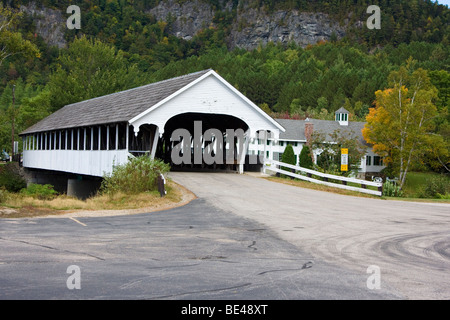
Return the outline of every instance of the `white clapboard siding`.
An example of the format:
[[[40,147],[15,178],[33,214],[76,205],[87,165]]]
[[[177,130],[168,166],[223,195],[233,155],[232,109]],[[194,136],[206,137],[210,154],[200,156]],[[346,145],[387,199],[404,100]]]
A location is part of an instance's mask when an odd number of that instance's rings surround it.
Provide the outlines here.
[[[177,93],[159,105],[152,108],[142,115],[134,118],[129,122],[137,129],[144,124],[153,124],[159,127],[160,134],[163,133],[164,127],[168,120],[176,115],[187,113],[219,114],[233,116],[242,120],[249,126],[251,134],[254,135],[259,130],[271,130],[277,138],[280,130],[285,131],[282,127],[269,117],[235,89],[228,84],[216,74],[212,72],[200,79],[194,84]]]
[[[126,163],[130,154],[127,150],[95,151],[55,150],[25,150],[23,158],[23,167],[68,172],[78,174],[102,177],[106,173],[111,173],[114,165],[118,165]]]

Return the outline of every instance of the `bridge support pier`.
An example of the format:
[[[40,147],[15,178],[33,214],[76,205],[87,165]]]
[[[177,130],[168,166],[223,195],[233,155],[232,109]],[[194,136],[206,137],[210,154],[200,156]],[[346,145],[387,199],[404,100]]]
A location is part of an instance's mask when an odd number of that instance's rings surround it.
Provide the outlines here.
[[[61,193],[84,200],[97,192],[100,187],[102,179],[98,177],[84,176],[62,172],[37,169],[33,169],[23,168],[24,177],[27,182],[27,185],[32,184],[51,184],[57,192]]]

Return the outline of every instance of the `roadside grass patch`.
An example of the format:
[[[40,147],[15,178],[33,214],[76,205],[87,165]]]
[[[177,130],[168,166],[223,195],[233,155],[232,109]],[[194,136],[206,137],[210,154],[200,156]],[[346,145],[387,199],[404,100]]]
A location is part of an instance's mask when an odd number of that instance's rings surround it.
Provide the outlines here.
[[[431,172],[410,172],[407,176],[403,189],[404,195],[407,198],[437,199],[441,199],[446,200],[450,199],[450,179],[449,175],[440,174]]]
[[[319,184],[312,183],[307,181],[303,181],[298,179],[287,179],[280,177],[270,176],[272,177],[266,177],[267,180],[286,184],[309,189],[328,192],[336,193],[338,194],[354,196],[370,198],[375,198],[380,199],[380,197],[374,195],[356,192],[354,191],[343,189],[333,187]],[[361,185],[354,185],[359,187]]]
[[[159,208],[167,208],[174,207],[182,201],[183,197],[182,187],[168,179],[166,186],[167,194],[164,198],[156,191],[136,193],[132,195],[120,192],[113,194],[99,194],[83,201],[66,195],[58,195],[51,199],[43,199],[22,193],[12,193],[0,191],[0,196],[3,195],[0,205],[0,218],[12,218],[35,217],[45,215],[58,215],[78,211],[98,211],[121,210],[148,209],[149,212],[159,210]]]

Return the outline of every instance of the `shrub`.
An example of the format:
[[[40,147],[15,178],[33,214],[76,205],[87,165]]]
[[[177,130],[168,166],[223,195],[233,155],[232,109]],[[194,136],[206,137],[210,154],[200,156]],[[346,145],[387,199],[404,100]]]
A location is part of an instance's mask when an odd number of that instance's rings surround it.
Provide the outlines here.
[[[49,184],[42,185],[40,184],[30,184],[28,187],[21,190],[21,193],[25,195],[31,196],[40,200],[49,200],[53,199],[57,196],[57,192],[55,191],[53,186]]]
[[[390,181],[386,181],[383,185],[383,194],[384,196],[395,197],[401,197],[403,196],[403,192],[399,186],[394,182]]]
[[[305,145],[302,149],[299,156],[300,166],[304,168],[312,169],[314,164],[312,159],[310,149],[309,147]]]
[[[170,169],[169,165],[160,160],[152,159],[147,156],[140,156],[142,157],[131,158],[127,164],[115,166],[111,174],[109,175],[105,175],[100,188],[100,193],[113,195],[118,192],[122,192],[126,194],[135,194],[157,190],[157,177],[161,174],[167,173]]]
[[[4,187],[7,191],[12,192],[17,192],[26,187],[26,182],[20,174],[19,164],[14,162],[10,162],[0,167],[0,187]]]
[[[439,175],[441,176],[436,176],[429,179],[427,181],[424,188],[423,195],[424,197],[429,198],[445,198],[446,195],[450,193],[450,189],[449,178],[443,175]]]
[[[296,157],[293,148],[291,144],[288,144],[285,149],[283,155],[282,153],[281,162],[288,164],[295,165],[296,165]],[[281,167],[282,170],[289,171],[291,172],[294,171],[293,169],[285,167]]]

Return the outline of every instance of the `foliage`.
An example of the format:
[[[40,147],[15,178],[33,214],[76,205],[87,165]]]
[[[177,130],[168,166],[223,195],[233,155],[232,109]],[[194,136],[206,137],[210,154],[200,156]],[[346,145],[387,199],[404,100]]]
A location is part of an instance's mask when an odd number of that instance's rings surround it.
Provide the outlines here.
[[[54,190],[52,185],[48,184],[43,185],[39,184],[30,184],[25,188],[21,190],[21,193],[25,195],[31,196],[40,200],[50,200],[54,199],[57,196],[58,192]]]
[[[411,59],[406,67],[402,67],[397,71],[393,71],[389,77],[390,88],[376,92],[376,108],[371,109],[363,132],[364,139],[373,145],[374,152],[385,157],[385,163],[391,163],[399,175],[400,187],[403,187],[409,168],[414,157],[419,157],[431,149],[443,146],[438,141],[437,136],[431,134],[435,125],[433,121],[437,114],[437,110],[433,102],[437,96],[437,89],[431,84],[426,70],[420,69],[413,71],[411,67]]]
[[[281,162],[288,164],[295,165],[296,165],[296,157],[293,148],[294,147],[290,144],[288,144],[285,149],[281,157]],[[293,169],[286,167],[282,167],[279,169],[291,172],[293,172]]]
[[[0,187],[0,204],[1,204],[7,201],[8,197],[9,197],[8,192],[7,192],[5,187],[1,186],[3,187]]]
[[[59,61],[57,69],[50,77],[48,85],[50,93],[50,100],[52,108],[56,110],[65,105],[135,87],[143,83],[142,77],[135,64],[129,64],[124,57],[123,52],[117,50],[113,47],[103,43],[97,40],[93,41],[83,37],[73,41],[68,50],[59,57]]]
[[[49,114],[50,107],[48,91],[42,91],[41,86],[34,86],[28,83],[25,83],[22,79],[18,79],[15,83],[15,105],[12,104],[12,84],[8,85],[0,96],[0,144],[7,152],[11,153],[11,140],[12,120],[14,117],[15,135],[15,141],[19,141],[19,147],[21,146],[22,142],[18,135],[22,131],[34,124]]]
[[[395,182],[387,180],[383,184],[383,196],[394,197],[403,197],[403,192],[401,188]]]
[[[352,131],[336,130],[326,136],[323,132],[315,131],[312,135],[311,147],[315,150],[322,150],[321,154],[318,156],[317,165],[327,172],[340,173],[341,157],[341,149],[344,148],[348,149],[348,172],[344,173],[344,176],[358,171],[362,158],[366,152],[366,148],[357,137],[356,133]]]
[[[148,156],[140,156],[142,157],[131,158],[126,164],[115,166],[111,174],[104,176],[100,191],[103,194],[113,195],[119,192],[127,194],[137,194],[143,192],[153,191],[157,189],[157,179],[160,174],[166,174],[170,169],[169,165],[158,159],[152,159]]]
[[[17,13],[20,5],[29,5],[29,0],[0,1],[11,6],[10,12],[15,16],[7,30],[21,36],[21,42],[35,47],[38,52],[28,50],[30,54],[9,56],[0,67],[0,149],[11,149],[11,117],[17,112],[15,131],[19,132],[66,104],[205,69],[212,68],[270,115],[274,117],[331,119],[335,111],[344,104],[351,114],[351,120],[364,121],[374,105],[376,91],[389,87],[388,77],[390,72],[399,69],[410,56],[415,60],[414,70],[421,68],[428,71],[432,84],[438,89],[436,103],[438,114],[433,120],[435,127],[433,133],[439,147],[419,159],[423,166],[436,171],[443,171],[449,167],[449,148],[448,101],[450,50],[448,43],[449,9],[428,1],[376,0],[369,3],[382,7],[382,30],[370,30],[356,26],[367,19],[367,1],[348,1],[258,0],[225,2],[216,0],[201,0],[201,5],[205,3],[212,6],[214,13],[213,23],[205,27],[190,40],[177,38],[173,33],[174,16],[169,15],[165,21],[158,21],[148,12],[161,2],[154,0],[135,1],[105,0],[83,1],[79,3],[82,13],[82,30],[64,30],[67,48],[49,47],[37,31],[36,17]],[[324,41],[304,48],[292,43],[286,45],[269,43],[254,50],[246,50],[228,47],[232,26],[236,24],[237,12],[248,8],[264,10],[269,13],[281,10],[296,10],[308,12],[325,12],[347,29],[346,35],[342,40]],[[42,0],[40,4],[64,13],[71,1]],[[11,90],[16,84],[16,110],[11,110]]]
[[[17,192],[26,187],[26,182],[20,174],[18,164],[13,162],[9,162],[4,165],[0,166],[0,188],[4,187],[7,191],[12,192]]]
[[[39,57],[40,54],[38,48],[34,44],[27,40],[23,38],[21,33],[14,30],[15,25],[17,24],[19,19],[20,13],[9,8],[0,3],[0,67],[4,61],[11,56],[20,54],[29,57]]]
[[[300,153],[299,158],[300,166],[304,168],[311,169],[313,168],[313,162],[311,154],[311,151],[309,147],[310,146],[304,145]]]
[[[421,196],[427,198],[443,198],[447,195],[450,194],[450,180],[448,176],[442,175],[437,175],[439,176],[434,176],[427,180],[423,189]]]

